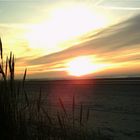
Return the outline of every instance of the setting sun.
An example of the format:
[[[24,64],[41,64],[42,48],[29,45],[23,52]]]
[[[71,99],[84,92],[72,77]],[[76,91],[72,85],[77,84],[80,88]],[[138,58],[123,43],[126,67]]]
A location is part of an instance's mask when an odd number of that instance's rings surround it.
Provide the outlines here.
[[[90,58],[86,56],[81,56],[79,57],[78,57],[72,60],[68,63],[68,69],[67,70],[70,75],[76,76],[80,76],[92,73],[94,67],[93,66],[92,62]]]
[[[69,75],[76,76],[82,76],[94,73],[101,71],[105,69],[109,66],[111,66],[111,64],[107,64],[107,63],[105,64],[101,63],[97,63],[96,61],[97,57],[96,59],[95,57],[91,55],[86,55],[88,56],[80,56],[73,59],[68,62],[67,65],[66,71],[67,71]]]

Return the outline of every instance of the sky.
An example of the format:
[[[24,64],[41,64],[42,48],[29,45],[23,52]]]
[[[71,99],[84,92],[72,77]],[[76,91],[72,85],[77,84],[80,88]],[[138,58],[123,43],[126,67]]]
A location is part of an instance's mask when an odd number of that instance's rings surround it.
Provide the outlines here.
[[[77,78],[120,77],[140,77],[140,4],[140,0],[66,0],[0,0],[0,35],[3,45],[5,58],[11,51],[15,54],[16,62],[16,71],[17,77],[21,77],[24,73],[24,69],[27,68],[28,74],[27,78],[31,79],[42,78]]]

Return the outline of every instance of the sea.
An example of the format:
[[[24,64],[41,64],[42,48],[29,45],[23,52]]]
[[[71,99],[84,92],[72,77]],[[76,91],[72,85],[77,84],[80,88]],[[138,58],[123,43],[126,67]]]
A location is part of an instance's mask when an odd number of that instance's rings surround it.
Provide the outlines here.
[[[107,78],[105,79],[91,79],[69,80],[28,80],[25,84],[26,90],[29,96],[31,95],[38,98],[40,91],[41,93],[41,98],[42,104],[50,113],[54,113],[62,109],[60,101],[61,100],[68,114],[72,114],[73,102],[75,107],[77,117],[80,113],[81,104],[83,108],[83,116],[87,114],[87,110],[89,113],[88,128],[95,130],[100,130],[102,134],[108,135],[115,140],[140,140],[140,78]]]

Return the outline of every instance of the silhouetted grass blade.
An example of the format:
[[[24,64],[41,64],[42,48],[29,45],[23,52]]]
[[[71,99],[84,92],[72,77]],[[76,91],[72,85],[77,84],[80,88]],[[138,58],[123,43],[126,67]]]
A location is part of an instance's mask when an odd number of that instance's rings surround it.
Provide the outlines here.
[[[2,44],[1,37],[0,40],[0,50],[1,60],[3,57],[3,53]]]
[[[63,111],[67,117],[67,113],[63,103],[61,99],[62,98],[59,98],[59,102]]]
[[[82,124],[83,112],[83,105],[81,103],[80,112],[80,127]]]

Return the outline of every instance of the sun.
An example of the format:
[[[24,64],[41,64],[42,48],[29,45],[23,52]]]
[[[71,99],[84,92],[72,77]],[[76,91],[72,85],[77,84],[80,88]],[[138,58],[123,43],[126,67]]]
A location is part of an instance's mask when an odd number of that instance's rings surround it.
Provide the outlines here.
[[[67,66],[67,71],[69,75],[77,76],[81,76],[89,74],[93,72],[94,70],[94,65],[90,57],[86,56],[81,56],[77,57],[70,61]]]
[[[67,62],[66,67],[66,69],[65,69],[68,74],[74,76],[80,77],[86,75],[93,74],[94,72],[94,74],[98,72],[100,72],[104,70],[109,67],[111,67],[111,64],[107,63],[100,62],[99,64],[98,59],[96,56],[92,55],[85,55],[83,56],[79,56],[72,59]]]

